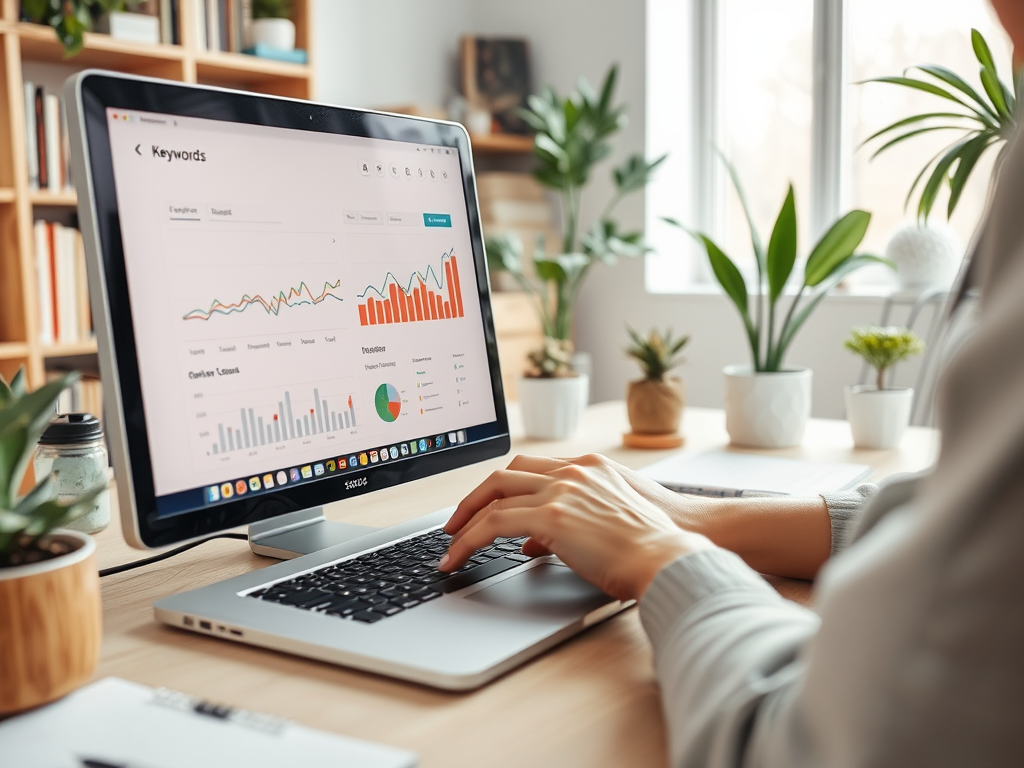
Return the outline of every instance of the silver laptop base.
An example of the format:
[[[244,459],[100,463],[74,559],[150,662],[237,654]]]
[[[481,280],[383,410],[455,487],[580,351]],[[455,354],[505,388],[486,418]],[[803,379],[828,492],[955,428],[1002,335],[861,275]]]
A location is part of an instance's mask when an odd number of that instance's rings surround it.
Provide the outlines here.
[[[290,559],[315,552],[377,532],[379,528],[342,523],[325,520],[322,506],[274,517],[268,520],[250,524],[247,532],[251,550],[256,554],[281,559]]]

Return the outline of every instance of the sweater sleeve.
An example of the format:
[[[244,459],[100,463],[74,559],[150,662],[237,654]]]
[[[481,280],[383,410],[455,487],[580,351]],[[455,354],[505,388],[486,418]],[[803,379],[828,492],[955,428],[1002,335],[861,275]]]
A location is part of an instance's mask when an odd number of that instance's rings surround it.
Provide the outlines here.
[[[866,504],[878,492],[878,487],[872,484],[863,484],[854,489],[827,494],[820,494],[826,506],[831,522],[831,555],[835,555],[844,550],[852,540],[852,534]]]
[[[645,593],[640,606],[641,619],[652,643],[670,741],[671,765],[675,768],[714,768],[743,765],[757,712],[773,707],[789,696],[801,672],[797,654],[819,627],[818,615],[781,597],[735,554],[717,548],[687,554],[662,570]],[[789,746],[799,747],[799,739]]]

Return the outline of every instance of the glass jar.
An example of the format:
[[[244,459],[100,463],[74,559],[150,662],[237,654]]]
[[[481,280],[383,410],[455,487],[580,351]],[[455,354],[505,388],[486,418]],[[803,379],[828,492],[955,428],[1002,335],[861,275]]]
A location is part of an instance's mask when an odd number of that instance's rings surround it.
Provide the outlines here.
[[[108,455],[103,439],[102,424],[92,414],[72,413],[60,415],[52,421],[40,438],[33,464],[37,482],[48,475],[53,475],[53,497],[61,502],[71,503],[92,489],[106,485],[108,481]],[[104,491],[93,501],[91,509],[62,527],[95,534],[107,527],[110,521],[110,500],[108,491]]]

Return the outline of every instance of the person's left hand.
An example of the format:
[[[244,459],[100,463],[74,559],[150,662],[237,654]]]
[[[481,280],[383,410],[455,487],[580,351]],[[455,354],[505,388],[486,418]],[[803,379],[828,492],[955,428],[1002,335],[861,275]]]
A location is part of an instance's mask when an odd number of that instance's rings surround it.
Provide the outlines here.
[[[663,511],[639,494],[608,464],[596,461],[584,465],[530,457],[517,457],[506,470],[496,472],[464,499],[444,529],[455,537],[439,569],[449,572],[461,567],[476,550],[499,537],[530,536],[522,551],[529,555],[555,554],[574,571],[609,594],[620,599],[638,599],[664,566],[690,551],[713,546],[705,537],[679,529]]]

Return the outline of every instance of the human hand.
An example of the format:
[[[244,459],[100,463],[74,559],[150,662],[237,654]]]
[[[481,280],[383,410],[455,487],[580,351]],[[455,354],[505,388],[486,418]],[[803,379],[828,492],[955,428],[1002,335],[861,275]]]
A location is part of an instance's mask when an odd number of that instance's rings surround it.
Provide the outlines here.
[[[620,599],[638,599],[660,570],[683,554],[713,545],[704,536],[681,530],[660,508],[635,490],[609,462],[593,457],[575,462],[517,457],[506,470],[496,472],[463,500],[444,529],[454,537],[440,570],[455,571],[478,549],[499,537],[530,536],[523,549],[527,555],[556,554],[568,567],[609,594]]]

